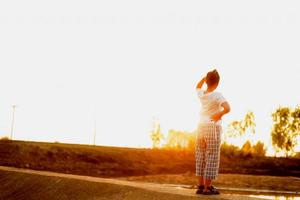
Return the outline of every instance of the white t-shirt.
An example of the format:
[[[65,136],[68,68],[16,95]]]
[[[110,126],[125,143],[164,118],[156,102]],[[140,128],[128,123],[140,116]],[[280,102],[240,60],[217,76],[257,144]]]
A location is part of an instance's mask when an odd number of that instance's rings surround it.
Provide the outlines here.
[[[222,107],[221,104],[225,102],[226,102],[226,100],[222,95],[221,93],[217,92],[212,92],[205,94],[204,91],[205,90],[197,89],[197,94],[200,100],[202,106],[201,108],[200,115],[200,119],[199,123],[213,123],[213,120],[210,118],[216,113],[222,111]],[[221,125],[222,121],[220,120],[214,123]]]

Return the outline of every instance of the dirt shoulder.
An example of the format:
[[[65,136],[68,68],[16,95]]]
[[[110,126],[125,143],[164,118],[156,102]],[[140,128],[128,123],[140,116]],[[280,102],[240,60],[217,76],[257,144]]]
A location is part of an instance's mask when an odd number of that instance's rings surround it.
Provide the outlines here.
[[[214,185],[220,188],[230,188],[247,189],[270,190],[283,191],[298,192],[300,195],[300,178],[296,177],[279,177],[273,176],[251,175],[229,174],[220,174],[218,178],[214,183]],[[172,175],[157,175],[139,176],[125,177],[119,179],[133,181],[148,182],[164,184],[186,185],[189,186],[195,185],[197,182],[195,175],[187,172],[186,174]]]

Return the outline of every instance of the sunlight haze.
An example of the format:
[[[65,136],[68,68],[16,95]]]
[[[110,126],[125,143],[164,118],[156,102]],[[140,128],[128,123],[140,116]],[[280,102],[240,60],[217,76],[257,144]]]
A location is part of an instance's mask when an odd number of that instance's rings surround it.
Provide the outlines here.
[[[293,107],[300,103],[300,62],[299,58],[300,38],[300,17],[298,1],[251,1],[247,3],[239,1],[173,1],[169,0],[139,1],[130,0],[126,1],[32,1],[0,1],[0,65],[1,69],[0,86],[0,137],[9,136],[11,129],[12,105],[16,105],[14,139],[25,140],[92,144],[96,119],[96,144],[114,146],[151,147],[152,143],[149,136],[154,118],[158,118],[165,136],[170,129],[193,132],[196,128],[199,118],[200,105],[195,88],[199,80],[210,70],[215,68],[219,70],[221,77],[219,90],[232,106],[231,114],[225,116],[223,123],[224,129],[230,121],[242,119],[249,110],[254,112],[257,126],[255,139],[264,141],[266,145],[271,146],[270,134],[272,123],[271,113],[280,105]]]

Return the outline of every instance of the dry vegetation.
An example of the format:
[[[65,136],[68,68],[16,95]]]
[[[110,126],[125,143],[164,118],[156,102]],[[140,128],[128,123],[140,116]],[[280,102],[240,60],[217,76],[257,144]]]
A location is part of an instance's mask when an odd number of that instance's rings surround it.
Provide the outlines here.
[[[149,149],[142,149],[94,146],[56,143],[47,143],[16,141],[0,141],[0,165],[51,171],[76,174],[104,177],[118,177],[163,174],[181,174],[188,173],[193,174],[195,169],[193,152],[189,151]],[[276,158],[260,157],[242,153],[233,149],[222,149],[221,164],[221,173],[246,174],[280,175],[285,176],[296,176],[300,177],[300,159],[290,158]]]

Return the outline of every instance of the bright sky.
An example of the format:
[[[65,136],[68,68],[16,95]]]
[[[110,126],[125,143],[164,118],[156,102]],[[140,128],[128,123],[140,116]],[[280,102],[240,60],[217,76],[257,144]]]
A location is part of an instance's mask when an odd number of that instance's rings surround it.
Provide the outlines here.
[[[195,87],[200,78],[209,70],[217,68],[222,76],[220,90],[232,106],[232,113],[224,118],[224,127],[231,121],[242,118],[247,111],[251,110],[255,113],[257,121],[257,138],[270,142],[271,114],[279,105],[296,106],[300,101],[300,62],[299,58],[300,42],[300,17],[298,1],[255,0],[247,1],[199,1],[153,0],[149,1],[137,0],[77,1],[73,0],[29,1],[0,1],[0,92],[0,136],[9,135],[12,115],[12,105],[16,103],[15,127],[14,138],[22,140],[53,141],[92,144],[95,117],[97,126],[97,145],[105,145],[146,147],[151,146],[149,135],[154,117],[158,118],[165,134],[170,129],[192,131],[196,128],[200,106],[195,91]]]

